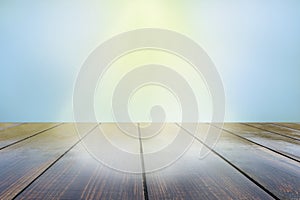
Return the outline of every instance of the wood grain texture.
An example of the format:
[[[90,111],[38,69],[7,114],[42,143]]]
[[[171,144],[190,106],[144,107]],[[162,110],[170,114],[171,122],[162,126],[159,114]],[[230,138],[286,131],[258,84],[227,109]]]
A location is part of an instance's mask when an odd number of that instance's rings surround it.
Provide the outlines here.
[[[232,133],[222,131],[217,143],[210,143],[218,137],[206,134],[210,124],[201,124],[196,136],[200,140],[195,140],[187,151],[172,165],[154,172],[148,173],[145,172],[157,164],[149,154],[157,151],[161,152],[156,159],[163,160],[173,154],[164,147],[172,144],[180,127],[174,124],[166,124],[164,129],[155,135],[155,127],[148,129],[139,129],[135,126],[123,127],[133,135],[124,134],[116,124],[102,124],[97,129],[95,124],[82,124],[77,127],[86,137],[82,138],[77,132],[74,124],[64,124],[37,134],[40,131],[55,125],[51,123],[43,124],[36,123],[32,124],[23,124],[0,131],[0,145],[12,144],[0,151],[0,199],[123,199],[272,199],[272,195],[278,199],[300,199],[300,163],[281,154],[285,154],[299,160],[299,141],[288,137],[296,137],[298,124],[293,125],[289,123],[279,124],[250,124],[258,127],[252,127],[242,124],[225,124],[224,128]],[[118,152],[108,150],[108,140],[111,145],[136,156],[129,158]],[[120,166],[124,169],[130,169],[141,173],[134,174],[121,172],[110,168],[113,166]],[[99,162],[91,152],[98,149],[98,153],[108,162]],[[187,131],[182,131],[180,139],[185,140],[193,137]],[[203,140],[205,144],[211,144],[212,151],[199,142]],[[11,123],[1,126],[9,127]],[[189,128],[189,123],[183,127]],[[221,129],[212,127],[216,131]],[[100,128],[103,134],[99,134]]]
[[[300,131],[300,123],[271,123],[279,126],[287,127],[285,128],[290,128],[294,130]]]
[[[262,130],[267,131],[278,134],[284,136],[300,141],[300,131],[294,130],[284,127],[277,126],[273,124],[257,123],[246,123],[247,125],[258,128]]]
[[[0,132],[6,129],[11,128],[22,124],[20,123],[0,123]]]
[[[170,166],[164,169],[162,169],[156,172],[146,174],[147,180],[149,199],[193,199],[197,200],[202,199],[273,199],[261,189],[213,153],[209,153],[206,157],[200,159],[200,150],[207,152],[209,151],[202,145],[195,140],[186,153],[178,160]],[[176,131],[178,126],[174,125],[168,125],[170,130]],[[147,167],[153,160],[145,158],[145,164]],[[147,141],[147,145],[151,147],[151,140]],[[191,137],[189,134],[183,133],[185,137]],[[174,126],[173,130],[170,126]]]
[[[300,141],[299,141],[276,134],[266,131],[252,127],[244,125],[245,124],[232,123],[228,123],[224,125],[223,129],[231,132],[240,136],[256,143],[264,146],[279,152],[283,154],[284,155],[291,157],[300,162]]]
[[[262,147],[256,145],[250,142],[228,133],[229,132],[222,131],[222,134],[215,148],[216,151],[230,161],[231,163],[239,168],[251,177],[276,196],[281,199],[291,199],[300,197],[300,166],[298,162],[291,160],[287,158]]]
[[[144,199],[143,195],[142,178],[142,174],[132,174],[119,172],[104,165],[91,156],[81,143],[77,145],[44,174],[17,197],[17,199],[131,199]],[[114,137],[121,135],[115,132],[120,132],[114,124],[105,124],[100,127],[109,132],[114,131]],[[86,138],[86,142],[89,142],[97,136],[97,131],[92,131]],[[136,143],[138,145],[137,140]]]
[[[0,186],[0,199],[11,199],[21,191],[33,180],[38,176],[74,143],[79,140],[79,138],[76,132],[73,124],[66,124],[50,130],[11,146],[0,151],[1,155],[0,164],[0,175],[1,179]],[[83,124],[80,126],[88,131],[95,125],[88,124]]]
[[[0,133],[0,149],[5,148],[5,147],[15,143],[29,137],[33,136],[42,132],[58,125],[57,123],[33,123],[29,124],[22,124],[18,126],[15,126],[11,128],[3,130]]]

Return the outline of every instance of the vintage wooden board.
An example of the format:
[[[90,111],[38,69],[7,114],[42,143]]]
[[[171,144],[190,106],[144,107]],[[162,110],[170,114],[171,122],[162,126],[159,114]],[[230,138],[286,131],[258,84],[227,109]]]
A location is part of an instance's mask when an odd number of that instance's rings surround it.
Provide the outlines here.
[[[277,126],[273,124],[255,123],[246,123],[247,125],[258,128],[262,130],[271,132],[287,137],[300,141],[300,131],[294,130],[284,127]]]
[[[32,124],[27,123],[26,124],[22,124],[18,126],[16,126],[0,131],[0,149],[2,149],[25,139],[39,134],[52,128],[54,128],[60,124],[56,123],[30,123]]]
[[[300,131],[300,123],[272,123],[276,125],[285,127],[290,128],[295,130]]]
[[[73,124],[66,124],[44,132],[43,133],[1,150],[0,153],[1,158],[0,161],[0,175],[1,179],[0,186],[0,199],[11,199],[21,191],[45,170],[71,147],[79,138],[76,132]],[[94,125],[92,124],[82,124],[81,127],[87,131],[91,129]]]
[[[214,150],[225,158],[231,163],[245,173],[263,187],[269,191],[277,197],[281,199],[286,199],[299,198],[300,184],[300,167],[299,162],[294,161],[276,153],[267,149],[252,143],[248,141],[224,131],[223,131],[221,136]]]
[[[5,146],[0,151],[0,199],[143,199],[277,199],[300,199],[300,164],[294,160],[299,158],[299,142],[291,137],[296,137],[298,133],[296,129],[298,125],[284,124],[255,124],[256,128],[241,124],[225,124],[224,128],[230,132],[223,131],[221,136],[215,146],[206,146],[210,140],[205,140],[208,136],[206,132],[209,124],[201,124],[196,136],[199,140],[195,140],[181,158],[169,167],[153,172],[147,172],[158,164],[155,159],[164,160],[173,154],[164,147],[172,144],[180,127],[175,124],[165,124],[165,130],[154,136],[155,128],[149,129],[143,129],[144,124],[125,126],[125,130],[132,130],[133,135],[126,134],[115,124],[102,124],[98,127],[94,124],[82,124],[79,128],[84,138],[80,137],[73,124],[65,124],[54,127],[59,124],[49,123],[45,124],[35,123],[23,124],[0,131],[0,145]],[[125,152],[135,153],[134,157],[128,157],[118,151],[107,149],[112,146]],[[182,141],[194,137],[186,131],[180,132]],[[139,172],[134,174],[111,169],[119,165],[123,169]],[[99,153],[106,162],[99,162],[91,152]],[[153,161],[152,152],[159,152]],[[206,157],[202,158],[204,152],[210,152]],[[10,127],[7,123],[1,127]],[[184,125],[187,131],[190,125]],[[99,134],[100,128],[105,134]],[[107,140],[111,146],[107,145]]]
[[[200,152],[203,147],[203,145],[197,141],[194,142],[183,156],[169,167],[159,170],[156,172],[146,174],[149,199],[196,199],[194,200],[203,199],[273,199],[265,192],[219,157],[213,153],[209,153],[205,158],[200,158]],[[169,126],[169,130],[177,131],[175,123]],[[145,159],[145,165],[147,166],[152,160]],[[186,133],[182,133],[187,137],[192,137]],[[147,141],[149,147],[151,142],[152,141]]]
[[[0,123],[0,131],[10,128],[20,125],[22,124],[20,123]]]
[[[233,133],[249,140],[253,142],[261,145],[287,156],[300,162],[300,141],[299,141],[270,132],[259,129],[242,124],[234,123],[229,123],[224,125],[223,129]]]
[[[16,199],[131,199],[144,199],[143,193],[142,176],[143,175],[120,172],[104,165],[91,156],[85,147],[91,145],[99,133],[94,129],[85,139],[85,146],[81,143],[79,143],[37,180],[20,194]],[[117,129],[115,124],[102,124],[101,126],[107,133],[111,133],[113,138],[117,140],[120,136],[125,140],[124,135]],[[132,146],[130,148],[135,149],[139,149],[139,144],[137,139],[134,145],[134,141],[131,141]],[[137,127],[132,127],[133,131],[137,132]],[[135,163],[136,165],[140,165],[140,163]],[[119,145],[121,143],[117,141]]]

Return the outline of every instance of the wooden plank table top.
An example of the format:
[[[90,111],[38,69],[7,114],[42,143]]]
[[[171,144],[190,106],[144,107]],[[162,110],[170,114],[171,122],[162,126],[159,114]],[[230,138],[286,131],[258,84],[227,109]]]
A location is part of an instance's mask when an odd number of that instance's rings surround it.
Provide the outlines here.
[[[53,123],[33,123],[29,124],[27,123],[25,124],[21,124],[12,128],[7,128],[3,130],[0,131],[0,149],[2,149],[7,147],[11,145],[22,141],[27,138],[34,136],[56,127],[60,125],[61,124]]]
[[[22,124],[20,123],[0,123],[0,131],[13,127],[20,125]]]
[[[277,126],[274,124],[266,123],[268,124],[260,123],[245,123],[249,126],[255,127],[262,130],[274,133],[275,134],[276,134],[291,138],[292,139],[300,141],[300,130],[292,129],[287,128],[282,126]]]
[[[238,137],[227,132],[223,131],[215,149],[216,151],[229,160],[229,162],[236,166],[242,171],[252,178],[259,184],[277,197],[281,199],[290,199],[299,197],[300,187],[300,166],[299,162],[297,162],[268,149],[260,146],[245,139]],[[298,145],[298,151],[300,147]]]
[[[299,131],[300,131],[300,123],[272,123],[275,125],[288,128],[293,129]]]
[[[81,142],[79,143],[73,148],[42,176],[22,192],[16,199],[45,199],[49,198],[54,199],[143,199],[142,177],[138,174],[122,173],[108,167],[100,163],[88,153]],[[120,132],[114,124],[100,125],[107,131]],[[86,142],[90,142],[98,133],[94,129],[86,138]],[[135,142],[138,146],[138,141]]]
[[[223,128],[226,131],[228,131],[239,136],[247,139],[250,141],[268,148],[284,155],[299,162],[300,162],[300,141],[280,135],[270,132],[259,129],[242,124],[231,123],[229,124],[225,124]]]
[[[0,163],[0,175],[1,179],[0,186],[0,199],[10,199],[16,196],[20,192],[46,169],[78,140],[79,138],[75,131],[73,124],[67,124],[54,128],[33,137],[27,139],[1,150],[0,155],[1,156]],[[88,131],[94,125],[86,124],[81,126]],[[15,132],[12,130],[13,136],[11,137],[15,138]]]
[[[199,129],[194,136],[189,131],[190,124],[164,124],[162,129],[158,131],[154,125],[150,129],[144,128],[145,124],[123,124],[105,123],[101,124],[89,123],[74,124],[70,123],[63,124],[59,123],[2,123],[0,128],[0,199],[169,199],[300,199],[300,142],[296,139],[300,138],[299,124],[293,123],[226,123],[223,127],[207,124],[199,124]],[[206,135],[209,127],[213,130],[220,131],[221,135],[212,147],[205,138],[210,137],[214,138],[214,135]],[[173,159],[173,151],[180,152],[180,142],[191,141],[189,145],[177,159]],[[168,163],[168,159],[174,160],[171,164],[157,169],[160,165]],[[178,149],[170,148],[174,143],[178,145]],[[199,152],[206,152],[205,156]]]
[[[192,144],[188,149],[183,156],[179,158],[176,162],[167,167],[155,172],[146,174],[149,199],[192,199],[190,200],[206,199],[274,199],[259,187],[244,176],[215,154],[211,153],[201,159],[200,152],[203,147],[205,152],[209,150],[199,142],[194,140]],[[169,128],[168,132],[172,131],[176,132],[176,124],[168,124]],[[146,166],[152,163],[152,159],[146,157],[145,162]],[[155,146],[156,141],[149,140],[147,145],[150,146]],[[180,133],[185,134],[184,136],[188,138],[193,137],[185,132]],[[151,145],[151,142],[155,143]]]

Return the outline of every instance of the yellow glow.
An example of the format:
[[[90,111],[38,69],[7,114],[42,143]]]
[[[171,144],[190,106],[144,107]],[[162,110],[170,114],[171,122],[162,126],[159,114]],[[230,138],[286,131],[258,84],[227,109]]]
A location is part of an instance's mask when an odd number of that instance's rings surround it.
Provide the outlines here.
[[[180,7],[181,3],[177,3],[174,1],[149,0],[133,0],[122,5],[122,9],[119,11],[117,20],[114,24],[116,25],[116,29],[123,31],[121,32],[139,28],[151,27],[169,29],[177,31],[187,31],[188,29],[184,12]]]
[[[199,118],[203,121],[209,121],[211,118],[212,107],[210,94],[203,79],[199,75],[191,65],[181,58],[168,52],[157,50],[151,50],[141,50],[130,53],[116,60],[108,69],[102,77],[95,92],[95,102],[94,106],[97,117],[99,121],[108,121],[113,120],[112,115],[111,105],[114,89],[122,78],[124,76],[132,70],[143,65],[150,64],[158,64],[166,66],[178,72],[190,85],[197,99],[199,112]],[[159,89],[155,91],[153,90],[159,86],[143,87],[133,95],[131,101],[129,104],[129,112],[135,121],[150,121],[149,114],[151,105],[154,106],[158,104],[164,107],[167,116],[167,121],[180,121],[181,111],[177,101],[173,94],[165,89]],[[153,98],[147,98],[152,95]]]

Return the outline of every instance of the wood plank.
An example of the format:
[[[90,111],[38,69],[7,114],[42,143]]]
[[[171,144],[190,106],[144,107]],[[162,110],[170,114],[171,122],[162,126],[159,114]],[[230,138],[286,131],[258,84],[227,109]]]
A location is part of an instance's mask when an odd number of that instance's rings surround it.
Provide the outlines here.
[[[143,199],[142,177],[141,174],[133,174],[120,172],[105,166],[95,159],[91,155],[84,147],[81,143],[77,145],[34,182],[21,193],[16,199],[126,199],[132,200],[137,199]],[[114,142],[122,148],[128,148],[134,151],[138,151],[139,145],[137,140],[128,142],[130,141],[117,129],[115,124],[101,124],[101,128],[109,134],[113,135],[110,139],[117,140],[111,142]],[[84,139],[85,145],[90,146],[96,143],[101,147],[101,141],[97,140],[99,133],[96,129]],[[120,139],[119,136],[126,141],[124,142],[131,145],[121,144]],[[110,156],[114,159],[119,159],[123,160],[124,158]],[[132,164],[140,166],[140,161]],[[133,128],[136,133],[137,127],[132,127]]]
[[[269,191],[275,195],[280,199],[296,199],[300,197],[300,166],[298,162],[289,159],[278,154],[235,136],[224,131],[222,131],[222,134],[214,150],[228,160],[234,165],[240,169],[245,173],[256,181]]]
[[[300,141],[300,132],[295,130],[293,130],[283,127],[276,126],[272,124],[260,123],[245,123],[246,125],[261,129],[262,130],[271,132],[287,137]]]
[[[0,184],[0,199],[11,199],[26,187],[33,180],[37,177],[54,162],[70,147],[79,139],[77,132],[76,132],[73,124],[66,124],[47,131],[34,137],[32,137],[19,143],[4,149],[0,153],[0,175],[1,179]],[[80,128],[86,132],[96,125],[93,124],[79,124]]]
[[[267,131],[263,131],[263,130],[241,124],[235,123],[228,123],[224,125],[223,129],[231,132],[249,140],[259,144],[268,148],[272,149],[296,160],[300,162],[300,141],[295,140],[276,134],[271,133]]]
[[[4,130],[0,132],[0,149],[2,149],[15,143],[23,140],[26,138],[32,137],[32,136],[40,133],[44,131],[57,126],[59,124],[55,123],[31,123],[29,124],[24,124],[7,129]]]
[[[78,139],[76,132],[70,124],[50,130],[0,151],[0,199],[10,199],[19,194],[16,199],[141,199],[146,198],[143,194],[143,174],[133,174],[121,173],[99,164],[83,146],[78,145],[66,154],[64,154]],[[169,167],[156,172],[145,174],[146,178],[147,196],[152,199],[270,199],[269,195],[260,187],[233,167],[234,166],[241,170],[258,183],[281,199],[300,199],[300,168],[299,163],[288,159],[268,150],[225,132],[223,132],[215,149],[218,154],[211,153],[204,159],[199,159],[200,149],[207,151],[199,142],[194,142],[189,150],[175,163]],[[100,147],[100,153],[106,144],[101,142],[103,138],[109,139],[114,146],[131,153],[136,153],[138,157],[129,160],[116,152],[104,151],[102,153],[107,156],[108,165],[117,165],[124,164],[125,168],[141,171],[141,160],[139,160],[139,145],[136,138],[129,139],[110,124],[104,124],[105,136],[99,139],[97,131],[90,134],[83,140],[90,145],[91,149]],[[176,127],[168,126],[165,133],[161,133],[150,140],[143,139],[144,153],[148,154],[158,149],[162,149],[174,139],[173,133],[177,131]],[[252,136],[261,142],[269,139],[259,138],[259,132],[251,133],[254,128],[242,134],[249,134],[249,140]],[[145,169],[153,167],[152,160],[146,154],[144,159]],[[208,126],[204,125],[197,136],[202,139],[207,135],[203,134]],[[152,131],[150,130],[140,136],[151,136]],[[163,152],[161,158],[167,156],[169,152]],[[229,161],[232,165],[228,164],[222,157]],[[89,127],[83,126],[83,131]],[[263,134],[267,133],[260,130]]]
[[[0,131],[10,128],[20,125],[22,123],[0,123]]]
[[[299,131],[300,131],[300,124],[298,123],[271,123],[279,126],[282,126],[293,129]]]
[[[201,159],[199,157],[201,148],[206,148],[197,141],[194,141],[186,153],[178,160],[170,166],[151,173],[146,173],[147,186],[149,199],[196,199],[194,200],[204,199],[273,199],[260,188],[240,173],[219,157],[212,153],[208,154],[205,158]],[[153,150],[163,145],[165,141],[167,145],[169,138],[178,131],[178,127],[174,124],[168,124],[165,128],[166,132],[162,131],[157,137],[160,137],[160,144],[158,144],[158,138],[154,139],[144,139],[143,144],[145,151],[144,155],[146,168],[153,165],[152,164],[155,159],[149,155]],[[157,159],[163,159],[169,154],[161,148],[161,157]],[[183,132],[179,134],[184,134],[184,137],[191,139],[189,134]],[[205,152],[210,150],[204,149]],[[147,130],[145,134],[148,135],[147,131]]]
[[[0,128],[4,128],[9,127],[18,123],[0,123]]]

